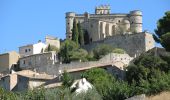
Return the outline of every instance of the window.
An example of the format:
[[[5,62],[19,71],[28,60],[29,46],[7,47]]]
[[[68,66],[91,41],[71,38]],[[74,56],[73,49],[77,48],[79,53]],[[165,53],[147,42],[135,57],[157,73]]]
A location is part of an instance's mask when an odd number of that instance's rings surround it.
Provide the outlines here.
[[[27,49],[25,49],[25,52],[27,52]]]
[[[117,21],[120,23],[120,20]]]
[[[28,50],[31,51],[31,49]]]
[[[25,60],[23,60],[23,64],[25,64]]]
[[[69,23],[68,24],[69,26]]]

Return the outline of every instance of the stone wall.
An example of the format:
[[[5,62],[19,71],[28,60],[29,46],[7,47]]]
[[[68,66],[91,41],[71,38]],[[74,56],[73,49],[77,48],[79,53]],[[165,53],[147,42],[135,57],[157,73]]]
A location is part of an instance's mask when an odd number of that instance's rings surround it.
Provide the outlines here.
[[[17,52],[13,51],[12,52],[4,53],[5,54],[0,54],[0,73],[4,74],[8,74],[10,71],[11,67],[15,64],[17,64],[18,61],[20,56]]]
[[[50,36],[46,36],[45,39],[46,44],[48,47],[49,44],[54,46],[58,48],[59,50],[60,46],[60,40],[58,38]]]
[[[36,71],[40,73],[44,72],[51,75],[57,75],[64,71],[65,70],[70,71],[68,72],[72,72],[83,69],[87,69],[95,67],[105,66],[110,65],[115,64],[118,69],[123,70],[123,67],[128,65],[133,58],[126,54],[118,54],[112,53],[110,54],[109,54],[105,56],[98,61],[81,62],[72,62],[69,64],[50,64],[38,67],[35,67]],[[117,62],[122,62],[120,63]]]
[[[52,65],[57,62],[59,61],[58,58],[58,56],[57,56],[55,51],[50,51],[52,52],[49,52],[38,54],[27,56],[22,58],[21,57],[19,61],[20,63],[20,68],[25,69],[34,68],[38,67],[36,68],[43,66]]]
[[[106,38],[106,39],[100,41],[94,42],[88,45],[83,46],[83,48],[84,48],[89,51],[93,50],[97,45],[104,44],[108,44],[116,48],[121,48],[125,50],[130,56],[134,57],[140,55],[141,53],[153,48],[155,46],[155,42],[152,36],[152,34],[144,32],[141,33],[131,34],[118,35]]]

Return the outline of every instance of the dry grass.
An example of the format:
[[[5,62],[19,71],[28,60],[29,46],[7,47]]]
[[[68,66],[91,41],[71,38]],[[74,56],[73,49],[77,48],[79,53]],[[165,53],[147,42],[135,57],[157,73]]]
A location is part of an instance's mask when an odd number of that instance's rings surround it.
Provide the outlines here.
[[[170,92],[163,92],[159,94],[158,95],[146,97],[146,100],[170,100]]]

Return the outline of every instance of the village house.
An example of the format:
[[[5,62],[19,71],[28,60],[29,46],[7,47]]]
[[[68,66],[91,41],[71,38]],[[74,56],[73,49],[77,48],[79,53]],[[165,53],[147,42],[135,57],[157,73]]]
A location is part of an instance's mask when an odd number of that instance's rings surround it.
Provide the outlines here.
[[[20,68],[23,69],[39,69],[41,67],[49,65],[52,65],[58,62],[59,62],[58,55],[55,51],[49,51],[51,52],[46,52],[32,55],[26,56],[19,59]]]
[[[16,65],[20,57],[20,56],[17,52],[13,51],[10,52],[2,54],[0,54],[0,72],[1,74],[5,74],[10,73],[11,68],[15,66],[13,65]]]
[[[5,76],[0,79],[0,86],[4,88],[5,90],[14,91],[23,91],[28,89],[32,89],[41,85],[50,80],[54,78],[54,76],[45,74],[46,73],[38,73],[33,71],[27,70],[22,70],[24,71],[15,72],[11,74]]]

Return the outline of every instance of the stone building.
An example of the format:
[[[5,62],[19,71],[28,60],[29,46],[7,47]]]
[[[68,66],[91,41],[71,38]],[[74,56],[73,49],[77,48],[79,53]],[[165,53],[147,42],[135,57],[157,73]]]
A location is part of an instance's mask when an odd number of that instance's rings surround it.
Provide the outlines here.
[[[58,48],[59,50],[60,46],[60,40],[58,38],[50,36],[46,36],[45,39],[45,41],[46,45],[50,45],[49,44],[54,46]]]
[[[10,70],[12,67],[13,66],[16,64],[17,64],[18,60],[19,60],[20,56],[17,52],[13,51],[12,52],[4,53],[5,54],[0,54],[0,73],[5,74],[10,72]]]
[[[46,44],[45,44],[40,41],[39,42],[35,44],[31,44],[19,47],[19,53],[21,56],[22,57],[31,55],[36,54],[38,54],[44,51],[42,50],[45,50],[46,46]]]
[[[72,38],[72,34],[73,22],[75,18],[77,22],[81,24],[82,28],[88,32],[90,37],[91,42],[95,41],[102,40],[107,37],[116,35],[117,34],[127,34],[138,33],[142,32],[142,12],[138,10],[130,11],[131,12],[126,14],[124,13],[110,13],[110,6],[106,5],[107,6],[102,6],[96,7],[95,12],[95,14],[90,14],[86,12],[83,14],[77,14],[73,12],[67,12],[66,15],[66,37],[68,38]]]
[[[60,46],[60,40],[58,38],[50,36],[46,36],[45,39],[45,43],[44,43],[40,41],[37,42],[39,43],[34,44],[30,44],[23,46],[19,47],[19,53],[21,56],[22,57],[31,55],[43,53],[44,52],[46,48],[49,44],[54,46],[58,48],[59,50]]]
[[[1,78],[0,81],[0,86],[6,90],[11,91],[23,91],[28,89],[32,89],[41,85],[50,80],[54,78],[54,76],[49,75],[42,73],[38,73],[28,70],[24,70],[22,71],[21,71],[7,75]]]
[[[37,69],[43,66],[51,65],[56,63],[59,62],[58,57],[58,56],[55,51],[50,51],[52,52],[48,52],[37,54],[26,56],[19,59],[20,68],[23,69]]]

